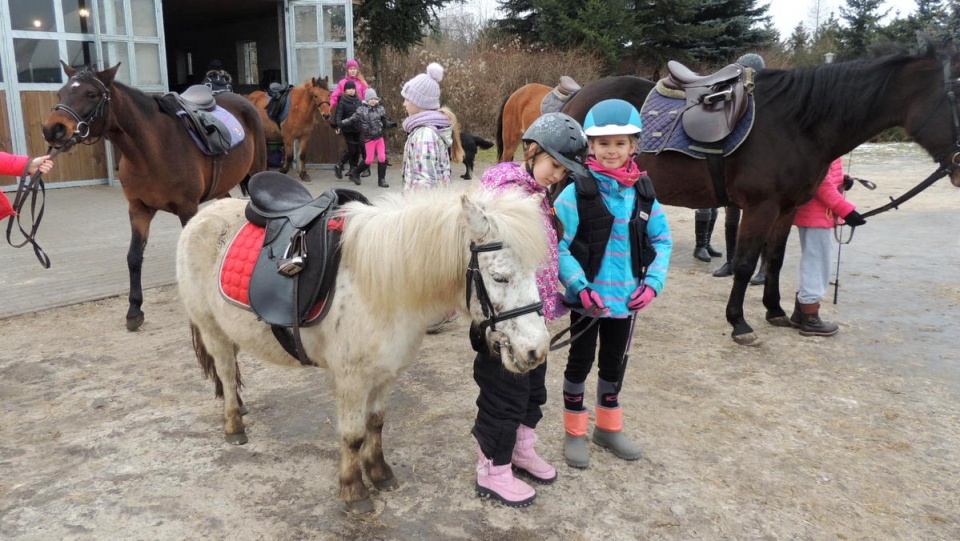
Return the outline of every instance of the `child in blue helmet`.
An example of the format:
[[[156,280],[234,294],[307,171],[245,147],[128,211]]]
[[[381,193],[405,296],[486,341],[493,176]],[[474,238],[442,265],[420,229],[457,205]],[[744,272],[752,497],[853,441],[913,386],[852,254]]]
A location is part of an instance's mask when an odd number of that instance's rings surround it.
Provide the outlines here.
[[[563,385],[565,439],[564,458],[571,467],[586,468],[589,463],[589,449],[585,439],[589,412],[583,405],[585,382],[596,357],[599,371],[596,395],[596,424],[592,437],[593,442],[612,451],[617,456],[628,461],[641,458],[641,449],[623,434],[622,411],[618,398],[621,389],[637,313],[651,304],[664,287],[672,248],[672,237],[664,210],[656,199],[650,179],[635,163],[637,143],[642,124],[637,109],[624,100],[612,99],[598,102],[585,116],[584,129],[589,141],[588,174],[579,176],[560,193],[553,207],[565,233],[559,242],[559,275],[565,290],[565,301],[572,307],[571,318],[574,334],[585,327],[586,331],[571,342]]]

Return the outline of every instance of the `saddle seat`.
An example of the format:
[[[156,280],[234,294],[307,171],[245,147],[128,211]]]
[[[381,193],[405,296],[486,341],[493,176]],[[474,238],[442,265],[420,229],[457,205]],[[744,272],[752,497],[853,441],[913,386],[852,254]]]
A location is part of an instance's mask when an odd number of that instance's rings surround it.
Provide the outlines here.
[[[541,114],[559,112],[570,98],[579,91],[581,87],[573,78],[564,75],[560,77],[558,85],[556,86],[542,98],[540,106]]]
[[[214,109],[217,105],[211,88],[205,85],[192,85],[179,95],[181,100],[186,106],[191,107],[195,110],[201,110],[210,111]]]
[[[297,345],[300,325],[317,323],[326,315],[334,288],[340,257],[339,241],[342,230],[342,220],[336,211],[340,206],[350,201],[369,202],[361,193],[345,189],[329,189],[315,199],[299,181],[278,172],[266,171],[251,176],[248,187],[250,199],[245,210],[245,217],[250,223],[265,228],[263,243],[251,276],[249,286],[250,307],[261,320],[271,325],[274,335],[285,349],[304,364],[311,364]]]
[[[581,86],[571,77],[564,75],[559,77],[559,83],[554,90],[556,92],[561,96],[569,97],[581,89]]]
[[[749,105],[749,98],[753,90],[753,70],[738,64],[731,64],[712,74],[701,76],[679,63],[671,60],[667,64],[669,75],[663,81],[666,88],[683,92],[686,102],[681,118],[683,127],[689,137],[696,141],[707,143],[716,143],[727,137],[734,129],[739,121],[745,114]]]

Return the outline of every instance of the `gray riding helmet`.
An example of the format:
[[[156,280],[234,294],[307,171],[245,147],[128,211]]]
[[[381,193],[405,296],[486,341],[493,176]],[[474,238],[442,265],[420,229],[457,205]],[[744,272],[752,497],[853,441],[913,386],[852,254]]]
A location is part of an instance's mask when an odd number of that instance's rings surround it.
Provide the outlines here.
[[[748,53],[739,57],[736,61],[737,64],[752,68],[758,71],[765,68],[765,63],[763,58],[759,54],[753,53]]]
[[[563,113],[556,112],[542,115],[533,122],[523,135],[522,139],[524,143],[535,142],[544,151],[569,170],[577,174],[585,174],[584,162],[587,154],[588,142],[581,126],[575,119]]]

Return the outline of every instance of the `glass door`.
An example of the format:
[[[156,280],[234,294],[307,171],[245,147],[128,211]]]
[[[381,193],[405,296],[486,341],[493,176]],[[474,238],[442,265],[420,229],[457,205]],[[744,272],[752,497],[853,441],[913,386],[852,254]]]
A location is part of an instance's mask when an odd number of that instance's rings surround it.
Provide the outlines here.
[[[331,87],[345,75],[344,65],[347,59],[353,55],[353,28],[352,5],[351,1],[335,0],[287,0],[287,42],[289,65],[289,82],[296,85],[312,77],[328,77]]]

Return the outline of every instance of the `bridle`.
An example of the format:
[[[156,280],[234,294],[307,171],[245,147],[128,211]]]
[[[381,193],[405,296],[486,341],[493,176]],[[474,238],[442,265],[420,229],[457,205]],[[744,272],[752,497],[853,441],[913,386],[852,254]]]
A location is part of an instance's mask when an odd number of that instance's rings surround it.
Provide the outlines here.
[[[475,350],[482,346],[488,327],[491,332],[497,332],[496,327],[497,323],[528,314],[536,313],[543,317],[543,305],[542,301],[498,313],[491,301],[483,280],[479,265],[479,253],[497,251],[503,249],[503,242],[496,242],[481,244],[471,242],[470,248],[471,256],[466,273],[466,304],[469,311],[475,288],[477,300],[486,319],[479,323],[471,326],[471,342]],[[502,338],[494,343],[499,355],[504,347],[510,347],[508,339],[500,332]],[[519,370],[524,371],[515,358],[511,355],[512,362],[516,365]]]
[[[951,58],[943,60],[944,86],[945,94],[940,101],[947,99],[951,111],[954,137],[953,144],[944,152],[934,157],[934,161],[941,165],[933,173],[907,192],[895,199],[891,197],[890,202],[876,209],[863,213],[861,217],[865,218],[876,215],[891,209],[898,209],[899,205],[910,199],[940,179],[951,174],[960,167],[960,109],[958,109],[958,100],[956,87],[960,84],[960,77],[956,78],[952,77]],[[920,128],[913,133],[914,138],[926,127],[937,110],[936,105]]]
[[[70,140],[86,144],[93,144],[97,141],[85,142],[90,135],[90,127],[93,122],[99,118],[104,117],[111,98],[110,91],[97,77],[90,75],[83,75],[77,74],[70,78],[67,83],[71,81],[80,79],[93,81],[102,89],[103,93],[98,103],[86,116],[82,116],[72,108],[62,103],[56,104],[53,108],[54,111],[64,111],[72,117],[76,122],[76,126]]]

